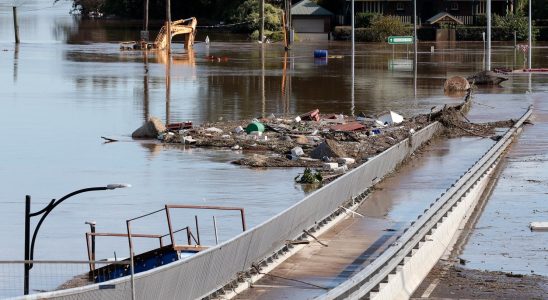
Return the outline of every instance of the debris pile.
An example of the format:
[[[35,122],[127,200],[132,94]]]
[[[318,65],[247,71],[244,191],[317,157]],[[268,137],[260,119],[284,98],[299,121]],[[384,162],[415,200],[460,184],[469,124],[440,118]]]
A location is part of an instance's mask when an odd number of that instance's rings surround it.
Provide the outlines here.
[[[303,167],[320,169],[323,180],[333,178],[362,163],[415,133],[434,121],[439,121],[446,126],[446,137],[469,135],[493,138],[496,128],[513,126],[513,120],[482,124],[476,124],[469,122],[464,114],[470,105],[471,90],[469,90],[464,102],[456,106],[434,109],[429,113],[409,118],[405,118],[396,112],[390,111],[374,116],[368,116],[362,113],[355,117],[341,114],[320,114],[318,109],[296,116],[270,116],[258,119],[233,121],[223,121],[195,126],[190,122],[168,124],[163,131],[156,118],[151,118],[143,127],[135,131],[133,136],[144,136],[138,133],[145,131],[147,136],[153,136],[169,144],[183,144],[192,147],[228,149],[247,154],[232,163],[255,168],[286,167]],[[297,181],[308,182],[313,176],[309,172]]]

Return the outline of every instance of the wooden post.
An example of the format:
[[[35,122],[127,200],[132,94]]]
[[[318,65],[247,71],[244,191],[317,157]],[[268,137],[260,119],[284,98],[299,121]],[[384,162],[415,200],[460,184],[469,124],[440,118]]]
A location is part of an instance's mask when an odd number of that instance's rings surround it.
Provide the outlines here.
[[[166,50],[169,55],[171,51],[171,17],[170,0],[166,0],[166,25],[167,37],[167,41]]]
[[[19,35],[19,31],[17,18],[17,14],[16,7],[14,6],[12,7],[13,11],[13,17],[14,27],[15,39],[15,43],[18,44],[20,43]]]

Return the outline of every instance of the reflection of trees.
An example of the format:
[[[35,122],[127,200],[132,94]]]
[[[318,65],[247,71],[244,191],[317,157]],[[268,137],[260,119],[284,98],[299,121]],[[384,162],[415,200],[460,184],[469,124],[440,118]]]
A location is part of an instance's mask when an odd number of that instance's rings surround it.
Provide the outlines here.
[[[54,27],[54,36],[63,36],[67,43],[72,44],[76,44],[86,42],[113,42],[137,40],[139,39],[140,30],[142,30],[142,22],[135,20],[128,21],[128,20],[81,19],[74,15],[74,22],[67,24],[60,24]],[[151,38],[154,37],[155,31],[152,30],[158,30],[161,26],[161,22],[154,22],[150,24],[151,32]]]

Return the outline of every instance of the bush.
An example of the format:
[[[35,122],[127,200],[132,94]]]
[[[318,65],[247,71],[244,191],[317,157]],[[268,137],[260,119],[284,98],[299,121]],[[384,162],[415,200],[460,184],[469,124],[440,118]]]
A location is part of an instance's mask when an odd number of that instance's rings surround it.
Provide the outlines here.
[[[355,15],[355,27],[358,28],[365,28],[370,27],[373,21],[374,21],[381,16],[380,14],[371,12],[360,12]]]
[[[370,27],[371,28],[374,41],[386,41],[389,36],[398,35],[410,35],[412,31],[411,27],[407,26],[403,23],[397,17],[391,16],[381,16],[374,19]]]
[[[456,36],[457,40],[468,41],[483,41],[483,32],[487,32],[485,27],[467,27],[463,26],[461,27],[457,27],[456,32]],[[492,40],[497,41],[513,41],[514,37],[514,29],[506,27],[492,27]],[[517,32],[517,41],[523,41],[528,39],[528,35],[527,31],[520,34],[520,30],[516,30]],[[539,28],[533,28],[533,38],[539,34]]]
[[[493,20],[493,27],[498,27],[500,36],[499,35],[498,40],[513,40],[514,36],[514,31],[516,31],[518,40],[524,40],[528,39],[528,19],[520,13],[514,14],[509,14],[505,16],[494,15]],[[538,33],[538,29],[534,29],[532,33],[533,39]]]

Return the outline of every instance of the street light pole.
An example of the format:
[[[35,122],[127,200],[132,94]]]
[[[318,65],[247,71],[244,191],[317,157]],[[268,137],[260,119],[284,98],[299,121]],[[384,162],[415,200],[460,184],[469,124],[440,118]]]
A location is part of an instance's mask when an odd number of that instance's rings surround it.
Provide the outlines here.
[[[57,200],[53,198],[48,205],[39,211],[32,213],[30,212],[31,208],[31,195],[26,195],[25,212],[25,240],[24,259],[25,261],[24,266],[24,294],[29,295],[29,272],[33,265],[32,261],[34,257],[34,248],[37,234],[44,220],[55,207],[69,198],[75,195],[87,192],[109,190],[120,188],[131,187],[127,184],[108,184],[110,185],[99,187],[94,187],[77,190],[66,195]],[[32,240],[30,238],[30,218],[40,215],[42,215],[36,226],[33,233]]]
[[[491,0],[487,0],[486,11],[487,9],[487,50],[486,48],[487,55],[486,70],[489,71],[491,70]]]
[[[532,66],[532,0],[529,0],[528,20],[528,67],[529,71],[531,70]]]

